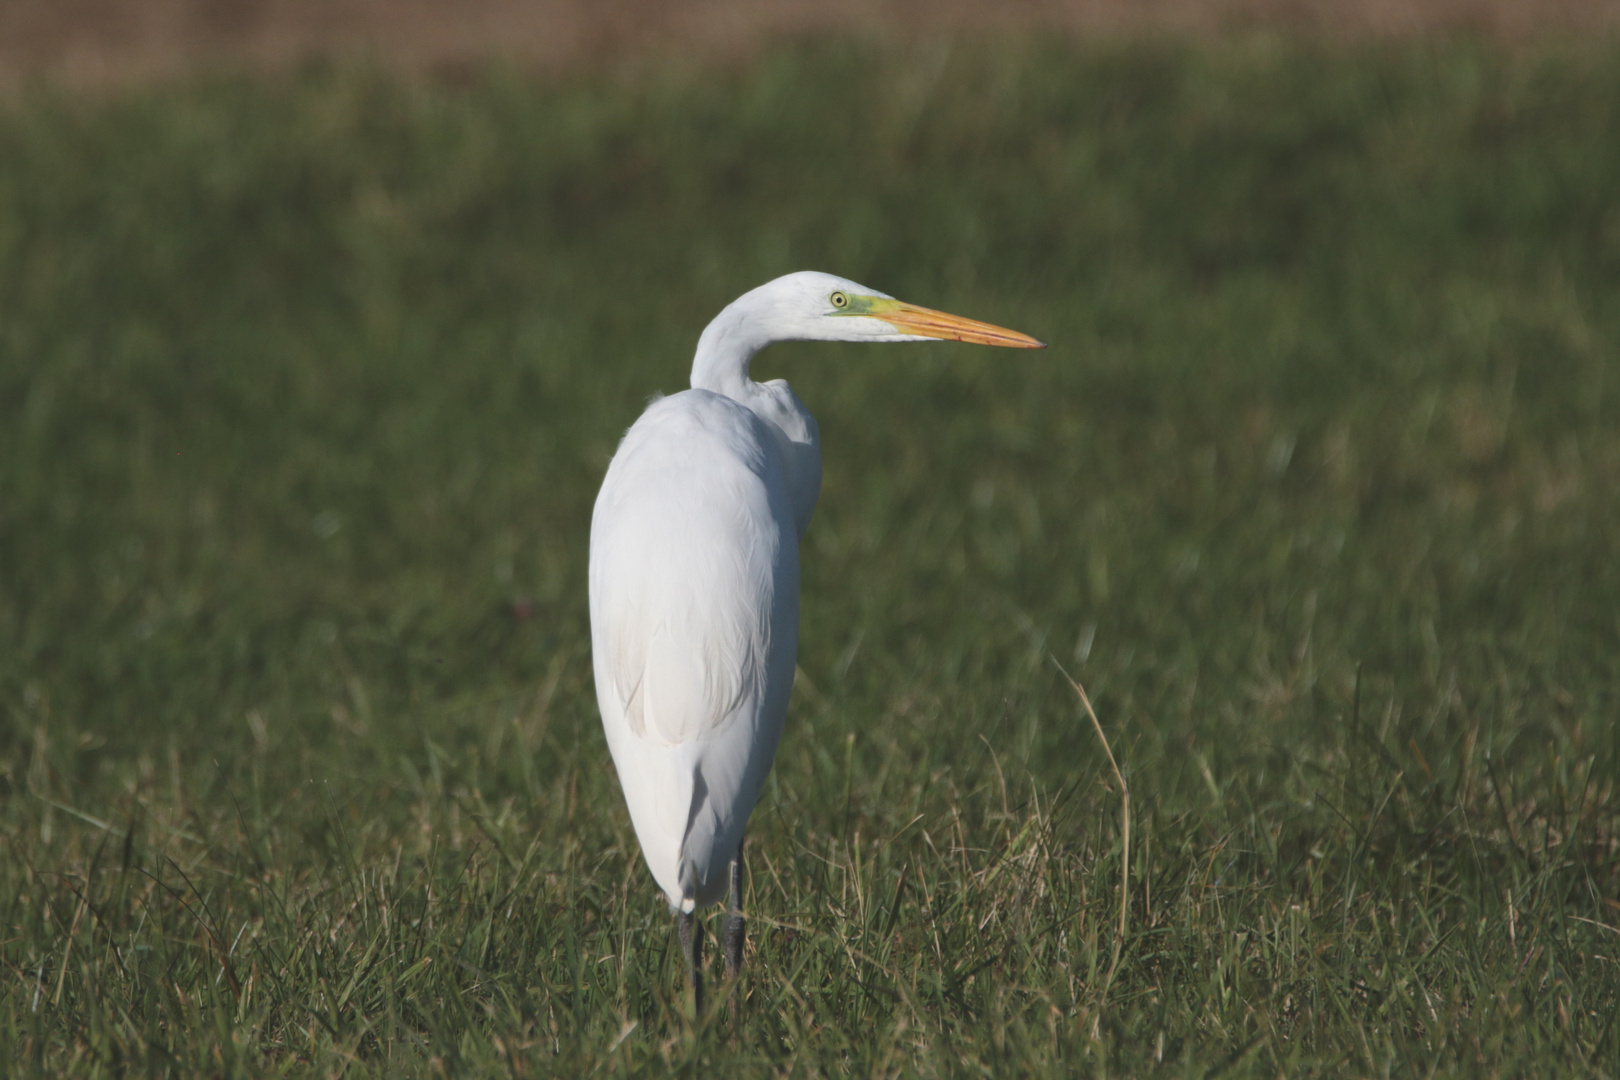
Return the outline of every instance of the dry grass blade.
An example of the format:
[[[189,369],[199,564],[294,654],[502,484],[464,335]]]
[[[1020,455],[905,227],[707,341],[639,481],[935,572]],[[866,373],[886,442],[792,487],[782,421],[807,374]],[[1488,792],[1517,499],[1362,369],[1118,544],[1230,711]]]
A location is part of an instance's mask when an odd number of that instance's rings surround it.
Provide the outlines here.
[[[1105,976],[1102,994],[1105,998],[1117,972],[1128,927],[1130,861],[1131,807],[1129,787],[1112,752],[1110,744],[1087,694],[1082,685],[1069,674],[1053,656],[1052,661],[1078,696],[1103,746],[1112,771],[1121,791],[1121,876],[1118,930],[1113,945],[1109,967]]]

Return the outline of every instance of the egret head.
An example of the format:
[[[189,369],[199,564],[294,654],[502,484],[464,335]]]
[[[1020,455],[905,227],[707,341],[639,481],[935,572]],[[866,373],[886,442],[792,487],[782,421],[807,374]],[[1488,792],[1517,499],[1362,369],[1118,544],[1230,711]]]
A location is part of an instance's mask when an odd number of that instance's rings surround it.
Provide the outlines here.
[[[780,340],[905,342],[950,340],[1017,348],[1044,348],[1040,341],[1012,330],[908,304],[844,278],[804,270],[775,279],[744,294],[718,314],[701,334],[693,362],[691,386],[737,396],[746,390],[750,360],[761,349]]]
[[[1043,348],[1045,344],[1024,334],[993,325],[909,304],[844,278],[812,271],[803,271],[777,278],[740,298],[776,340],[869,341],[912,341],[949,340],[1016,348]]]

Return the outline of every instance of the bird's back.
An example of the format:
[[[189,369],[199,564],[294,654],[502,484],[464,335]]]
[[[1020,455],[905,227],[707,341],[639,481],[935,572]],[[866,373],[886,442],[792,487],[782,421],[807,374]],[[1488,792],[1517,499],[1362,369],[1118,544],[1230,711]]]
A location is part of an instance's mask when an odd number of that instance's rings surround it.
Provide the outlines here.
[[[798,568],[797,531],[776,438],[755,413],[723,395],[695,389],[654,402],[627,433],[607,472],[593,515],[590,557],[590,606],[597,695],[607,737],[647,863],[673,906],[684,907],[716,901],[775,751],[792,683],[797,634]]]

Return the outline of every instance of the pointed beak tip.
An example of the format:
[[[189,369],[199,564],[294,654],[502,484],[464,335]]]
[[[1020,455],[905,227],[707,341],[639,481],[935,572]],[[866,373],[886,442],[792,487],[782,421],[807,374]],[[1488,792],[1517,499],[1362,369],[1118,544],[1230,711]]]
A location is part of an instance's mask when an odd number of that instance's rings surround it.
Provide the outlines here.
[[[1027,335],[1017,334],[1012,340],[993,341],[985,343],[998,345],[1005,347],[1035,350],[1048,348],[1048,343]]]

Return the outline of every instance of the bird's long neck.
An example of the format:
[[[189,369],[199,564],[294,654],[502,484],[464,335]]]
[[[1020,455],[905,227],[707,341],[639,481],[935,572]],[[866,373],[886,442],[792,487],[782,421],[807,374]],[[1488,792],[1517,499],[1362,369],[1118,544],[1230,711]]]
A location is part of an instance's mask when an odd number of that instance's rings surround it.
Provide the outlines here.
[[[764,330],[750,292],[723,309],[707,326],[700,337],[693,361],[690,383],[693,388],[710,390],[744,403],[748,402],[749,366],[754,355],[774,339]]]
[[[724,395],[744,406],[765,423],[779,451],[782,475],[793,510],[798,533],[802,538],[818,497],[821,480],[819,437],[815,420],[784,381],[761,385],[750,380],[749,367],[755,353],[770,343],[800,337],[797,327],[774,304],[769,284],[739,298],[720,312],[701,334],[692,366],[691,387]]]

